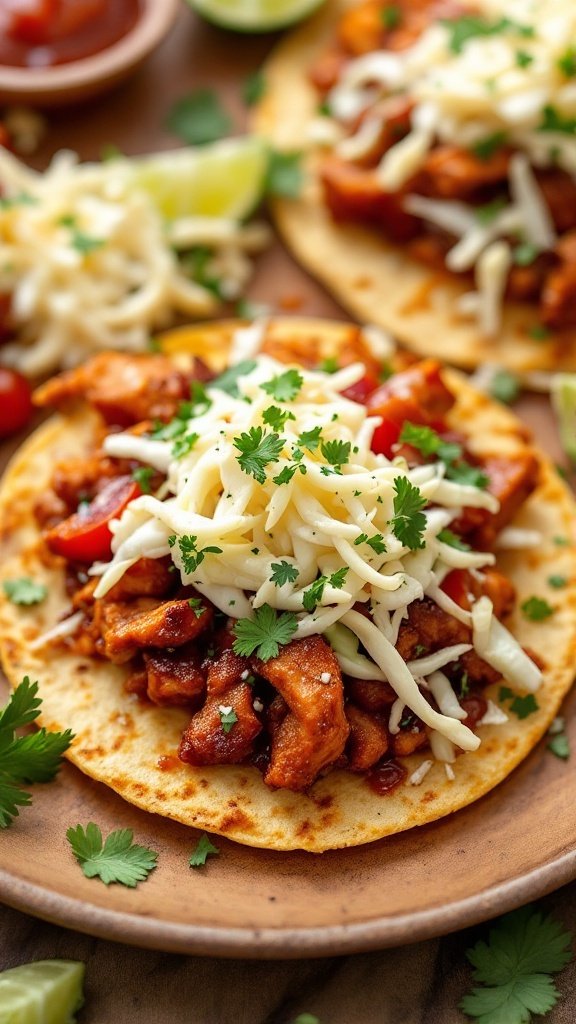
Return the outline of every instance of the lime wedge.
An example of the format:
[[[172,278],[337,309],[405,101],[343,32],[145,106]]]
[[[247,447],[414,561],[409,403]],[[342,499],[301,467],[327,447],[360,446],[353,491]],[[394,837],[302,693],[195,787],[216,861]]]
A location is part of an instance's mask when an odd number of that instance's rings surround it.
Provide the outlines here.
[[[188,216],[201,216],[243,219],[251,213],[261,199],[268,165],[268,148],[262,140],[252,136],[245,136],[226,140],[198,148],[190,148],[141,157],[131,158],[129,162],[137,184],[151,196],[166,219]]]
[[[208,20],[226,28],[241,32],[265,32],[285,27],[300,21],[317,9],[324,0],[187,0],[191,5]]]
[[[61,960],[45,960],[23,965],[0,973],[0,1023],[5,1024],[73,1024],[76,1012],[83,1004],[83,984],[85,965],[81,962]]]
[[[561,443],[567,455],[572,461],[576,463],[576,374],[559,373],[554,375],[552,385],[552,405],[556,414]]]

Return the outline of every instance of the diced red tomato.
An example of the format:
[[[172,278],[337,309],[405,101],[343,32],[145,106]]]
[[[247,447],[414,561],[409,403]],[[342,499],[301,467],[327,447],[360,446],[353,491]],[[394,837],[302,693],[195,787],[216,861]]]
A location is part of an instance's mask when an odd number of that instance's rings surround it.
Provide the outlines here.
[[[347,388],[341,393],[344,397],[361,404],[365,404],[369,396],[378,388],[379,384],[377,377],[367,372],[361,379]]]
[[[456,603],[465,610],[469,610],[471,606],[469,596],[471,590],[469,570],[456,569],[447,574],[440,588]]]
[[[51,550],[71,561],[90,562],[108,559],[111,554],[111,545],[112,535],[109,528],[110,520],[119,517],[128,504],[142,493],[140,487],[131,477],[123,476],[111,480],[85,509],[77,512],[50,530],[45,536],[46,541]]]
[[[5,368],[0,368],[0,437],[6,437],[23,428],[30,420],[32,413],[31,391],[28,382],[25,377],[15,371]]]

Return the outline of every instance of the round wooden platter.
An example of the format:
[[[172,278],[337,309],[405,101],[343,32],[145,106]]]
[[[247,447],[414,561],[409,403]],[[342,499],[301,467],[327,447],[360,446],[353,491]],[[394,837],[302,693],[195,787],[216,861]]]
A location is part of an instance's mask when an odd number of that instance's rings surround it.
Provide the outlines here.
[[[200,954],[270,958],[333,955],[408,943],[468,926],[534,899],[576,877],[576,806],[573,800],[575,761],[558,761],[542,743],[507,781],[474,805],[440,822],[358,848],[316,855],[255,850],[216,838],[220,853],[199,870],[187,865],[200,833],[136,809],[66,764],[55,783],[33,788],[34,801],[0,837],[0,900],[55,923],[102,937],[163,950]],[[240,81],[257,68],[271,46],[271,39],[241,39],[202,25],[184,5],[175,31],[144,69],[113,96],[83,108],[54,114],[47,146],[36,162],[42,167],[50,150],[63,146],[76,147],[84,158],[95,158],[105,144],[115,143],[127,153],[169,148],[176,143],[162,127],[171,102],[197,86],[216,86],[241,124]],[[133,828],[136,841],[159,851],[158,868],[134,890],[84,878],[65,837],[67,827],[97,821],[104,834],[119,827]],[[303,273],[278,244],[261,258],[249,296],[280,311],[345,318],[345,314]],[[553,458],[559,455],[558,441],[545,400],[530,396],[517,404],[519,413]],[[576,750],[575,696],[570,697],[565,711]],[[0,466],[5,463],[20,439],[13,440],[0,455]]]
[[[332,955],[410,943],[476,923],[532,900],[576,877],[576,808],[573,798],[576,770],[573,761],[559,762],[542,743],[510,778],[482,800],[444,820],[366,846],[316,855],[256,850],[214,836],[220,854],[198,870],[187,865],[200,833],[137,809],[67,764],[54,784],[33,787],[33,802],[0,838],[0,900],[55,923],[113,940],[180,953],[269,958]],[[84,878],[65,837],[67,827],[97,821],[104,834],[121,827],[132,828],[136,841],[159,851],[158,866],[147,881],[133,890]],[[564,709],[571,722],[572,746],[576,745],[575,695]]]

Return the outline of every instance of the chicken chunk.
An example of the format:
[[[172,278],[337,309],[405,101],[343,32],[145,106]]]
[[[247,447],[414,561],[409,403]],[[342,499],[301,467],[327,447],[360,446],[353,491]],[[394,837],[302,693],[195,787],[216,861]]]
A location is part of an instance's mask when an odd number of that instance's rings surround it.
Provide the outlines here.
[[[152,702],[161,706],[182,706],[188,705],[200,706],[206,687],[206,673],[202,666],[203,658],[201,653],[193,649],[185,652],[181,649],[174,653],[144,653],[144,661],[147,679],[146,688],[147,696]]]
[[[262,724],[253,707],[253,691],[246,679],[248,668],[248,661],[229,650],[209,665],[207,677],[207,698],[202,708],[193,717],[181,740],[179,755],[183,762],[196,766],[240,763],[252,753],[254,741],[262,729]],[[236,718],[227,731],[223,724],[224,708],[231,708]]]
[[[344,711],[343,687],[339,665],[332,650],[318,634],[289,643],[277,657],[265,662],[255,660],[253,668],[276,688],[288,705],[289,711],[278,727],[272,743],[270,765],[264,777],[267,785],[300,791],[311,785],[321,771],[336,760],[343,751],[349,732],[349,727]]]
[[[213,608],[206,605],[198,616],[188,599],[161,602],[151,598],[139,598],[131,602],[109,602],[105,600],[96,602],[95,621],[100,627],[102,638],[100,644],[106,657],[116,663],[123,663],[129,660],[142,648],[163,648],[179,647],[200,635],[211,623],[213,616]]]
[[[350,703],[346,707],[346,715],[350,728],[350,732],[346,746],[347,764],[348,769],[354,771],[365,771],[378,762],[388,749],[389,743],[386,725],[382,718],[372,715]]]

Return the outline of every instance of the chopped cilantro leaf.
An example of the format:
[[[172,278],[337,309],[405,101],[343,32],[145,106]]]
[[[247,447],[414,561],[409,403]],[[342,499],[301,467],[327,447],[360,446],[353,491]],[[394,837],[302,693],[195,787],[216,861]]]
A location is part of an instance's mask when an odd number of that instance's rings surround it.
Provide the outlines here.
[[[121,829],[111,832],[104,842],[100,828],[94,823],[90,821],[85,830],[81,824],[67,830],[66,835],[76,858],[87,878],[99,877],[105,884],[119,883],[129,887],[135,887],[139,881],[144,881],[156,866],[158,854],[149,848],[133,843],[133,833],[131,829]]]
[[[566,760],[570,758],[570,746],[568,737],[565,732],[561,732],[552,736],[547,744],[547,748],[559,759]]]
[[[495,35],[508,30],[513,31],[523,37],[529,38],[534,35],[534,30],[531,26],[523,25],[508,18],[504,17],[492,22],[480,16],[472,14],[467,14],[455,19],[441,19],[441,23],[447,30],[450,36],[449,46],[452,51],[457,54],[461,53],[469,39],[476,37],[483,37]]]
[[[576,118],[565,118],[551,105],[546,105],[543,109],[542,121],[537,129],[542,132],[556,132],[573,135],[576,134]]]
[[[296,369],[290,369],[285,372],[260,385],[263,390],[277,401],[285,402],[293,400],[297,395],[301,389],[303,384],[303,377]]]
[[[155,472],[153,468],[148,466],[140,466],[132,471],[132,477],[139,487],[143,494],[147,494],[151,493],[151,480]]]
[[[271,568],[272,572],[270,578],[270,582],[274,583],[276,586],[280,587],[289,582],[292,583],[298,578],[299,572],[295,566],[282,559],[279,563],[272,563]]]
[[[557,1002],[559,993],[549,975],[559,972],[571,959],[571,936],[550,916],[545,917],[531,907],[525,907],[501,917],[490,929],[488,942],[481,940],[465,954],[474,968],[473,977],[478,986],[460,1002],[460,1008],[471,1017],[478,1018],[480,1024],[528,1024],[532,1014],[546,1014]]]
[[[242,92],[243,101],[248,108],[254,105],[262,98],[266,90],[266,80],[262,69],[258,69],[247,77],[243,83]]]
[[[566,546],[570,546],[570,541],[568,537],[562,536],[553,536],[553,543],[557,546],[563,547]]]
[[[471,151],[482,161],[487,161],[506,143],[506,134],[502,131],[498,131],[479,140],[471,146]]]
[[[339,591],[344,585],[348,569],[347,567],[343,567],[330,576],[321,575],[304,591],[302,596],[304,609],[309,612],[313,612],[317,605],[321,600],[326,586],[329,584]]]
[[[319,364],[318,369],[320,371],[328,374],[332,374],[337,373],[340,368],[338,360],[336,357],[330,357],[325,359]]]
[[[296,463],[288,464],[282,469],[280,473],[273,477],[273,482],[280,486],[286,484],[290,483],[298,469],[302,472],[305,472],[306,466],[300,466]]]
[[[230,367],[220,375],[210,382],[210,386],[229,394],[233,397],[239,398],[238,379],[243,376],[249,375],[257,365],[255,360],[244,360]]]
[[[300,193],[303,181],[303,172],[301,166],[302,152],[282,152],[271,150],[269,156],[269,160],[265,183],[265,190],[268,195],[279,196],[285,198],[297,198]]]
[[[530,693],[522,697],[518,696],[515,696],[510,705],[510,710],[520,719],[524,719],[539,709],[539,706],[534,695]]]
[[[203,833],[198,842],[189,860],[189,867],[196,868],[205,866],[207,857],[211,855],[218,855],[220,851],[210,840],[207,834]]]
[[[242,470],[248,475],[252,475],[259,483],[264,484],[266,480],[266,475],[263,468],[270,463],[278,460],[286,441],[277,434],[264,431],[261,427],[252,427],[250,430],[233,439],[233,443],[240,453],[237,460]]]
[[[388,30],[391,30],[395,28],[400,24],[402,15],[400,8],[394,5],[387,5],[381,12],[381,16],[384,27]]]
[[[415,448],[426,457],[436,456],[441,460],[448,463],[460,457],[462,453],[462,448],[460,444],[444,441],[435,430],[427,426],[419,425],[406,421],[403,426],[399,439],[400,443],[405,443]]]
[[[351,450],[351,443],[338,440],[323,442],[320,447],[321,453],[329,464],[339,471],[341,466],[349,462]]]
[[[310,430],[302,432],[299,436],[298,440],[298,444],[302,447],[310,451],[316,450],[320,442],[322,427],[318,426]]]
[[[398,476],[394,482],[395,495],[393,505],[394,515],[390,522],[394,534],[402,544],[412,550],[424,548],[423,534],[426,524],[426,518],[422,511],[426,504],[426,500],[415,486],[405,477]]]
[[[363,543],[365,543],[368,539],[368,535],[365,533],[361,533],[354,541],[354,545],[357,546]]]
[[[30,194],[24,193],[20,193],[13,196],[4,196],[0,197],[0,210],[7,210],[22,205],[34,205],[38,203],[38,199]]]
[[[167,128],[189,145],[203,145],[217,140],[224,137],[230,132],[232,125],[230,117],[223,109],[219,99],[215,92],[209,89],[201,88],[180,99],[174,104],[169,112],[167,120]]]
[[[515,56],[516,63],[518,67],[525,68],[529,66],[533,63],[534,59],[533,55],[523,50],[517,50]]]
[[[483,489],[487,487],[490,481],[488,476],[480,469],[465,462],[459,462],[459,463],[448,466],[446,472],[446,478],[451,481],[465,485]]]
[[[566,586],[568,581],[567,578],[561,575],[551,575],[547,581],[550,586],[556,589],[560,589]]]
[[[201,599],[195,597],[188,599],[188,604],[190,608],[194,611],[197,618],[201,618],[204,613],[206,608]]]
[[[521,603],[521,609],[525,616],[532,621],[542,621],[550,617],[554,612],[554,608],[544,599],[533,596]]]
[[[222,729],[225,734],[229,733],[234,725],[239,720],[233,708],[229,707],[219,706],[219,713]]]
[[[289,411],[284,411],[275,406],[271,406],[264,410],[262,417],[263,422],[271,427],[276,431],[281,431],[283,428],[287,420],[295,420],[295,417],[293,413]]]
[[[573,46],[569,46],[563,55],[557,60],[557,66],[566,77],[574,77],[576,74],[576,48]]]
[[[479,223],[484,226],[490,225],[496,218],[506,205],[506,199],[503,197],[497,197],[491,201],[474,209],[474,214]]]
[[[206,554],[211,553],[218,554],[222,553],[222,549],[216,546],[210,546],[200,549],[197,548],[197,536],[193,535],[184,535],[178,538],[178,545],[182,559],[183,566],[185,574],[189,575],[194,572],[199,565],[203,562]],[[170,544],[170,537],[167,542]]]
[[[192,433],[188,434],[184,434],[175,440],[171,451],[173,458],[177,460],[181,459],[191,451],[192,451],[199,439],[200,435],[196,433]]]
[[[27,606],[38,604],[44,600],[48,593],[48,588],[44,584],[36,582],[26,577],[8,579],[4,580],[2,585],[4,592],[8,598],[13,604]]]
[[[105,245],[105,240],[100,238],[91,237],[76,229],[72,234],[71,243],[72,247],[80,253],[84,255],[88,255]]]
[[[235,638],[233,649],[239,655],[248,657],[254,654],[262,660],[266,661],[278,655],[280,646],[289,643],[297,629],[297,619],[293,613],[285,612],[279,615],[275,610],[265,603],[259,608],[254,610],[254,617],[240,619],[234,624],[233,631]]]
[[[507,404],[514,402],[519,394],[521,385],[517,376],[506,369],[500,369],[494,373],[489,387],[489,391],[492,396],[501,402]]]
[[[528,333],[531,338],[539,341],[548,339],[551,333],[550,329],[544,324],[534,324],[529,328]]]
[[[437,534],[437,539],[443,543],[462,551],[470,551],[471,549],[470,545],[463,541],[461,537],[458,536],[449,529],[444,529]]]
[[[530,243],[525,242],[515,246],[512,253],[513,261],[517,266],[525,267],[531,265],[537,258],[539,251],[537,247]]]

